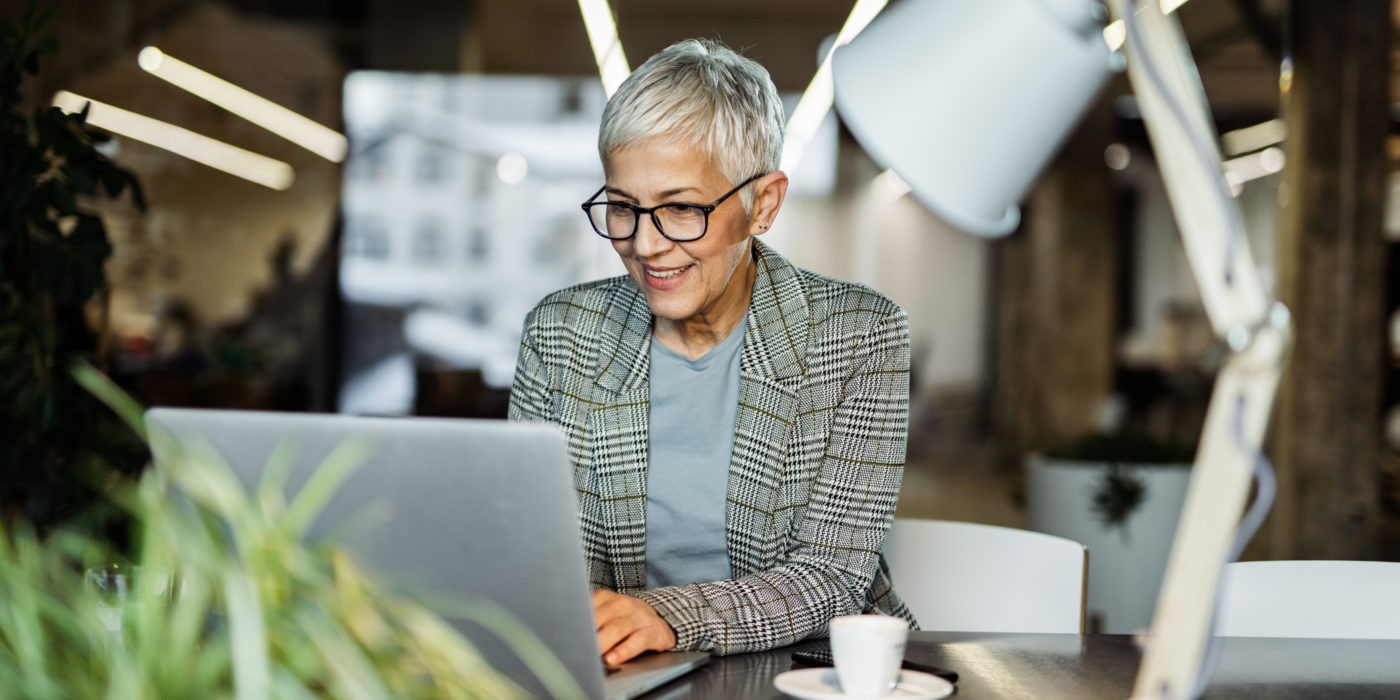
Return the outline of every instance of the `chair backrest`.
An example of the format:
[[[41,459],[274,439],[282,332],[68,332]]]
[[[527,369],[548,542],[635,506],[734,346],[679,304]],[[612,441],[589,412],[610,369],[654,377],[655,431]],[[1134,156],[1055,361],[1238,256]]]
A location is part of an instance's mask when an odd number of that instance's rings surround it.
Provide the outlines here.
[[[923,630],[953,631],[1048,633],[1079,633],[1083,631],[1087,570],[1087,550],[1080,543],[1059,537],[1023,530],[979,524],[936,520],[896,519],[882,549],[890,566],[896,591],[906,601]]]
[[[1400,563],[1365,561],[1260,561],[1233,563],[1228,566],[1224,580],[1217,633],[1224,636],[1311,638],[1400,639]]]

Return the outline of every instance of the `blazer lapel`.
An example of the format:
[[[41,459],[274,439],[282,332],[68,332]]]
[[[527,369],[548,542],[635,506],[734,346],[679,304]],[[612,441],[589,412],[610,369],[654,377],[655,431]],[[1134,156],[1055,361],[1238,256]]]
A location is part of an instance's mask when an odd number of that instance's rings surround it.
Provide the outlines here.
[[[615,590],[625,593],[640,593],[646,586],[645,553],[645,513],[649,410],[649,354],[652,316],[640,291],[628,280],[611,299],[604,315],[598,354],[594,361],[596,386],[601,390],[595,396],[595,405],[588,415],[588,441],[592,446],[592,463],[599,492],[603,534]]]
[[[726,521],[727,546],[734,576],[744,576],[768,567],[779,553],[768,550],[784,539],[768,531],[774,527],[784,469],[798,409],[801,388],[804,381],[810,310],[797,268],[755,239],[754,254],[757,267],[741,356],[739,402],[729,476]]]
[[[757,267],[741,356],[739,402],[727,489],[726,538],[734,576],[742,576],[767,568],[779,553],[767,551],[783,539],[771,535],[783,473],[804,379],[810,312],[798,269],[755,239],[753,252]],[[616,591],[635,594],[645,590],[645,514],[649,424],[649,369],[652,316],[641,291],[626,283],[610,301],[604,317],[598,355],[594,360],[597,397],[587,423],[603,520],[603,537]]]

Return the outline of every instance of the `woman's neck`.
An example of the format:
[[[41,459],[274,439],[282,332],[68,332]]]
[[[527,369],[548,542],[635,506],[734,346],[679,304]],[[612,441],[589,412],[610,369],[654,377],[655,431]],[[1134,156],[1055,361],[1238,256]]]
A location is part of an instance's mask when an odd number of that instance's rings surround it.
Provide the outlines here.
[[[752,258],[746,256],[744,263],[731,279],[724,293],[711,308],[684,320],[679,321],[656,317],[653,328],[653,335],[664,346],[692,360],[698,359],[725,340],[745,317],[751,301],[756,268]]]

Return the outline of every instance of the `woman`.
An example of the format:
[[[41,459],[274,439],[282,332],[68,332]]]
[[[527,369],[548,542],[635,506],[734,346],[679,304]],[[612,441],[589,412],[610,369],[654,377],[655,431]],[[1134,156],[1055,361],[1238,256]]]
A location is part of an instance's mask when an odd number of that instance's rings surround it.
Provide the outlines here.
[[[608,663],[617,664],[647,650],[701,650],[724,654],[779,647],[825,631],[832,616],[876,611],[913,619],[891,587],[878,553],[892,517],[902,476],[907,426],[909,345],[906,316],[898,306],[868,288],[800,270],[755,239],[773,224],[789,182],[779,169],[784,114],[776,90],[763,67],[714,42],[689,39],[650,58],[627,79],[605,107],[598,141],[606,183],[584,207],[596,232],[611,241],[629,275],[567,288],[544,299],[526,318],[510,404],[510,418],[558,422],[568,436],[601,651]]]

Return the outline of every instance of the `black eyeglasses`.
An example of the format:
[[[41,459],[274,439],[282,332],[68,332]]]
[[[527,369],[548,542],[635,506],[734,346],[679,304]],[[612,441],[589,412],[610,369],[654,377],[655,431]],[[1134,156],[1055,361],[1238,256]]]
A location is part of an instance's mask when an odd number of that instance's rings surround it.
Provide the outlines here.
[[[603,187],[586,202],[581,205],[593,228],[599,235],[611,240],[626,240],[636,235],[641,215],[650,215],[652,222],[663,237],[678,242],[690,242],[703,237],[707,231],[709,214],[727,199],[767,173],[762,173],[749,178],[709,205],[702,205],[682,203],[668,203],[648,208],[624,202],[594,201],[607,187]]]

